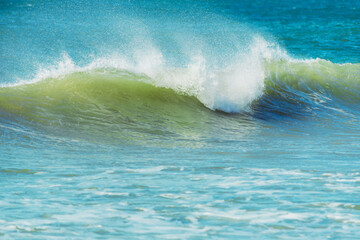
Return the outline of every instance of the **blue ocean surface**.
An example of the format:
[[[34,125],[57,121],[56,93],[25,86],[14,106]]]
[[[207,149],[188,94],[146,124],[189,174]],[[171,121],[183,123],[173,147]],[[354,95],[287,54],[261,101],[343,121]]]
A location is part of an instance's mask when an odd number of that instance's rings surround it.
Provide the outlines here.
[[[201,0],[195,1],[93,0],[5,0],[0,2],[0,239],[360,239],[360,1],[356,0],[292,0],[276,1],[254,0],[230,1]]]

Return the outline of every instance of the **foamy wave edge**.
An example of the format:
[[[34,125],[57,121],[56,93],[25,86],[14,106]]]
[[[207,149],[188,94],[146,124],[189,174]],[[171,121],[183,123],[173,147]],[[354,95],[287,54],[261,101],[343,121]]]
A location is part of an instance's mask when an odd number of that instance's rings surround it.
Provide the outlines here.
[[[265,79],[269,74],[266,69],[266,65],[271,62],[284,60],[291,63],[314,63],[326,60],[318,59],[296,59],[289,57],[287,53],[276,44],[270,43],[260,36],[256,36],[245,53],[243,52],[239,53],[238,57],[225,66],[219,67],[208,64],[207,60],[203,55],[199,54],[191,56],[186,66],[177,68],[172,66],[165,58],[160,50],[151,46],[145,51],[135,53],[131,58],[123,56],[119,54],[97,58],[90,63],[84,66],[80,66],[75,63],[67,53],[64,53],[60,61],[49,67],[40,67],[35,76],[31,79],[20,79],[14,83],[1,85],[0,87],[13,87],[28,84],[32,84],[47,79],[52,78],[61,79],[67,75],[78,72],[90,72],[100,68],[103,72],[120,70],[131,72],[135,74],[147,76],[151,80],[151,84],[157,87],[165,87],[176,91],[177,93],[196,97],[208,108],[212,110],[218,110],[230,113],[236,113],[250,111],[250,104],[261,97],[264,91],[265,83]]]

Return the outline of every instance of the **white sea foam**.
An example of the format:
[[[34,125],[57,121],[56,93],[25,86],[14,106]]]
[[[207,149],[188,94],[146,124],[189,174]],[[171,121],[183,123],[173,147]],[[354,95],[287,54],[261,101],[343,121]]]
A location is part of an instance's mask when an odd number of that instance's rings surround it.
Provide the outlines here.
[[[125,196],[129,196],[129,193],[125,192],[111,192],[103,191],[102,191],[95,192],[95,195],[106,196],[117,196],[121,197]]]
[[[157,166],[155,167],[146,168],[138,169],[128,169],[129,172],[142,173],[156,173],[161,171],[167,168],[164,166]]]
[[[16,86],[26,84],[31,84],[49,78],[56,78],[60,79],[71,73],[78,72],[89,72],[101,69],[106,73],[108,71],[128,71],[137,74],[146,76],[150,78],[150,83],[156,86],[173,89],[179,93],[197,97],[205,106],[213,110],[219,110],[227,112],[238,112],[247,110],[250,103],[261,96],[264,86],[265,73],[264,66],[264,62],[281,55],[285,54],[259,36],[253,38],[252,44],[239,52],[236,56],[223,66],[214,65],[212,61],[208,59],[199,51],[188,57],[188,63],[183,66],[177,67],[167,61],[160,50],[150,43],[146,48],[140,48],[134,52],[132,56],[128,56],[117,54],[97,58],[85,66],[80,66],[75,63],[68,54],[64,53],[60,61],[49,67],[40,67],[35,76],[28,80],[23,79],[11,84],[0,85],[3,87]]]
[[[285,211],[274,209],[265,209],[258,211],[237,210],[221,211],[212,208],[197,205],[198,208],[201,207],[201,211],[193,213],[198,217],[205,217],[220,218],[225,220],[227,219],[233,221],[245,221],[254,224],[263,224],[276,223],[285,220],[297,220],[302,221],[312,216],[312,214],[304,213],[297,213]]]

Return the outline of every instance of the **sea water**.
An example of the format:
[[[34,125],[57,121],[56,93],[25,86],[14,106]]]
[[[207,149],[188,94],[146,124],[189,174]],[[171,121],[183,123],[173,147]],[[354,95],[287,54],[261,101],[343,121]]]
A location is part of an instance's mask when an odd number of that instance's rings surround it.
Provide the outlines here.
[[[0,3],[0,238],[5,239],[358,239],[360,234],[360,2],[355,0],[341,1],[324,0],[284,1],[245,0],[241,1],[88,1],[37,1],[7,0]]]

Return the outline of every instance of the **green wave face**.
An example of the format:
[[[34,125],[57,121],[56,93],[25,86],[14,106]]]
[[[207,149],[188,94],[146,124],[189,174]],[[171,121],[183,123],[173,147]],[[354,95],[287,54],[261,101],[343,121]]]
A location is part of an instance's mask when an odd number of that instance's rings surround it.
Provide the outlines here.
[[[343,112],[344,108],[355,110],[359,110],[360,94],[360,64],[337,64],[323,60],[309,60],[307,61],[275,61],[266,63],[266,75],[264,92],[262,98],[254,106],[257,112],[269,114],[273,115],[277,114],[286,115],[293,117],[302,117],[308,115],[317,115],[322,110],[326,110],[322,112],[329,112],[329,109],[337,109],[338,112]]]
[[[44,127],[47,132],[54,131],[56,135],[64,135],[76,138],[80,137],[92,140],[102,138],[111,141],[121,141],[127,143],[173,144],[171,140],[177,140],[176,146],[181,145],[180,141],[193,146],[200,143],[199,139],[210,138],[214,134],[221,135],[225,139],[231,136],[244,134],[253,131],[255,125],[254,118],[272,118],[278,115],[293,117],[306,117],[310,111],[312,115],[321,108],[329,108],[335,102],[339,102],[353,105],[357,107],[360,100],[360,64],[347,64],[341,65],[322,60],[315,60],[306,62],[276,61],[264,63],[265,78],[261,84],[265,83],[262,97],[249,102],[250,110],[233,115],[211,110],[196,98],[193,91],[183,91],[179,92],[169,88],[157,87],[156,80],[143,75],[122,70],[102,68],[76,72],[55,78],[48,78],[35,83],[0,88],[0,117],[12,121],[26,121],[26,123]],[[222,90],[221,83],[216,91],[207,91],[204,87],[200,96],[215,94],[214,99]],[[231,82],[227,81],[225,91],[232,87]],[[167,74],[182,73],[180,68]],[[233,102],[220,102],[225,107]],[[235,132],[230,130],[239,128],[243,130]],[[239,94],[245,93],[243,89],[239,89]],[[236,93],[236,89],[232,89],[231,93]],[[194,145],[190,140],[194,140]]]
[[[267,83],[268,87],[274,87],[278,86],[281,87],[285,85],[300,91],[304,92],[324,90],[328,91],[338,97],[344,96],[353,91],[360,90],[360,64],[337,64],[323,60],[312,60],[295,62],[282,60],[284,61],[276,61],[267,63],[266,67],[267,71]],[[358,99],[359,95],[351,94],[353,100]]]
[[[194,97],[176,94],[173,90],[154,86],[146,82],[151,80],[147,77],[138,75],[124,71],[113,71],[93,70],[95,71],[73,73],[60,78],[52,78],[31,84],[0,88],[0,109],[8,113],[12,113],[28,121],[55,129],[60,129],[61,132],[66,131],[73,132],[75,136],[96,136],[111,137],[123,141],[139,141],[154,140],[154,137],[171,138],[197,139],[204,133],[211,111],[206,108]]]

